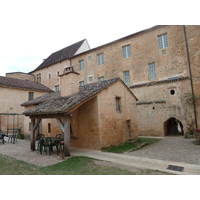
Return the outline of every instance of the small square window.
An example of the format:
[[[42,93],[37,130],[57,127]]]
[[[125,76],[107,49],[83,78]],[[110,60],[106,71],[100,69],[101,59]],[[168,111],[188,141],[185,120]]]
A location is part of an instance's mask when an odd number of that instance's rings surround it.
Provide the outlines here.
[[[79,86],[83,86],[84,85],[84,81],[80,81],[82,82],[79,82]]]
[[[88,56],[88,60],[91,61],[92,60],[92,56]]]
[[[93,82],[93,76],[89,76],[88,78],[88,82]]]
[[[60,86],[58,84],[56,87],[55,85],[55,90],[56,92],[60,91]]]
[[[99,77],[98,80],[99,82],[104,81],[104,77]]]

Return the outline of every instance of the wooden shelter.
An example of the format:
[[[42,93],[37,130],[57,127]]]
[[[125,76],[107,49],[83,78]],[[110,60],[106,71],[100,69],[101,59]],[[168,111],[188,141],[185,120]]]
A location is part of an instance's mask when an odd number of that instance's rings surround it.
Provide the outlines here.
[[[108,143],[103,143],[101,140],[100,131],[101,127],[105,127],[108,120],[104,119],[101,124],[99,116],[105,113],[104,109],[113,111],[109,112],[106,117],[112,121],[107,124],[107,129],[112,131],[109,136],[106,132],[104,138],[109,141],[112,142],[108,137],[117,132],[118,129],[120,135],[122,131],[116,124],[116,120],[119,126],[123,125],[124,129],[124,122],[129,121],[134,118],[132,121],[136,121],[135,103],[134,103],[137,99],[120,78],[115,78],[108,80],[85,85],[79,87],[79,89],[75,94],[72,89],[73,94],[69,96],[60,96],[60,92],[55,92],[48,94],[42,96],[30,101],[21,104],[21,106],[26,106],[24,107],[33,106],[26,110],[23,114],[30,117],[31,121],[31,150],[35,150],[35,132],[41,121],[43,119],[53,118],[56,119],[61,129],[64,134],[64,153],[65,157],[70,156],[70,124],[72,120],[76,122],[77,116],[81,116],[75,126],[81,126],[79,132],[82,132],[83,138],[78,140],[83,142],[87,134],[93,134],[89,139],[90,143],[95,143],[96,141],[96,145],[99,149],[103,144],[104,146]],[[122,114],[115,110],[115,98],[120,98],[112,93],[124,95],[126,93],[126,95],[121,97],[124,101],[124,111]],[[116,141],[119,140],[118,143],[123,141],[127,138],[123,135],[126,135],[126,130],[122,136],[116,135]],[[134,122],[133,128],[137,127],[137,123]],[[114,99],[111,105],[110,103],[110,98]],[[137,130],[135,130],[133,135],[136,135]],[[78,74],[73,73],[72,77],[73,76]],[[126,92],[123,92],[125,87]],[[126,103],[127,100],[130,103]],[[116,130],[113,129],[114,126]],[[87,122],[87,126],[85,125]]]

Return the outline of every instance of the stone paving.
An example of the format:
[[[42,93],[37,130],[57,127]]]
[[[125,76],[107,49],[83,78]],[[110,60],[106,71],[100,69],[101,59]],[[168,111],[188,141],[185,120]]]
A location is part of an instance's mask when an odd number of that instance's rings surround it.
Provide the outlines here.
[[[122,165],[131,167],[135,167],[143,169],[151,169],[169,172],[179,174],[189,174],[193,175],[200,174],[200,146],[192,144],[193,139],[185,139],[181,137],[163,137],[160,141],[155,143],[140,150],[132,152],[121,154],[108,153],[95,150],[84,149],[74,148],[71,149],[71,156],[85,156],[94,158]],[[46,166],[54,164],[63,161],[59,155],[58,157],[55,151],[51,156],[43,154],[43,155],[38,154],[37,151],[30,151],[30,140],[18,140],[16,144],[6,143],[3,145],[0,141],[0,154],[7,155],[14,158],[20,160],[40,166]],[[166,169],[168,165],[173,165],[185,167],[184,172],[176,172]]]

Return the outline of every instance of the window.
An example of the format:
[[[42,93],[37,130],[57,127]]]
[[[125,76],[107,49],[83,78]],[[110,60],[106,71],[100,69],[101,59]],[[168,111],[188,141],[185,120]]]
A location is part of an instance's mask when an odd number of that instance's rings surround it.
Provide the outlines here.
[[[149,76],[150,80],[156,79],[156,68],[155,63],[151,63],[148,65],[149,69]]]
[[[48,133],[51,133],[51,123],[48,123]]]
[[[98,80],[99,82],[104,81],[104,77],[99,77]]]
[[[59,72],[58,70],[56,75],[57,75],[58,78],[59,76]]]
[[[158,41],[159,49],[163,49],[168,47],[168,39],[167,32],[166,34],[160,35],[158,37]]]
[[[126,45],[128,46],[123,46],[122,48],[122,52],[123,58],[127,58],[132,56],[131,55],[130,45]]]
[[[41,82],[41,73],[37,73],[39,74],[36,74],[36,78],[37,80],[35,81],[40,82]]]
[[[51,79],[51,74],[48,74],[48,79]]]
[[[29,102],[31,100],[33,100],[34,93],[33,92],[29,92],[28,94],[28,98]]]
[[[115,98],[116,102],[116,110],[117,112],[121,112],[121,97],[117,97]]]
[[[125,71],[124,74],[124,80],[125,84],[129,84],[130,82],[130,76],[129,71]]]
[[[55,92],[61,91],[60,90],[60,86],[58,85],[56,86],[55,87]]]
[[[84,70],[84,60],[80,60],[82,61],[79,61],[79,70],[82,71]]]
[[[104,54],[102,53],[103,54],[98,54],[97,57],[98,61],[98,65],[100,65],[104,64]]]
[[[88,78],[88,82],[92,82],[93,80],[93,76],[89,76]]]
[[[79,82],[79,86],[83,86],[84,85],[84,81],[80,81],[82,82]]]

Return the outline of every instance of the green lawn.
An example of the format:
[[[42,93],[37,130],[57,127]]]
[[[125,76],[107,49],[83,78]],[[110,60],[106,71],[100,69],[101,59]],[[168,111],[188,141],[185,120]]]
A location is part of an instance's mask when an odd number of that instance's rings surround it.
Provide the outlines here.
[[[168,173],[162,172],[154,170],[140,170],[134,173],[127,170],[122,170],[116,167],[103,166],[95,164],[95,159],[90,158],[86,157],[73,157],[56,164],[46,167],[41,167],[21,161],[15,159],[7,156],[1,155],[0,156],[0,174],[3,175],[155,175],[159,175],[170,174]]]
[[[125,142],[124,144],[117,146],[111,146],[107,148],[103,148],[102,151],[110,152],[115,153],[122,153],[129,150],[132,151],[137,150],[144,147],[145,146],[152,144],[160,140],[161,139],[153,138],[139,138],[139,140],[135,142],[133,140],[131,144],[131,139],[129,142]]]

